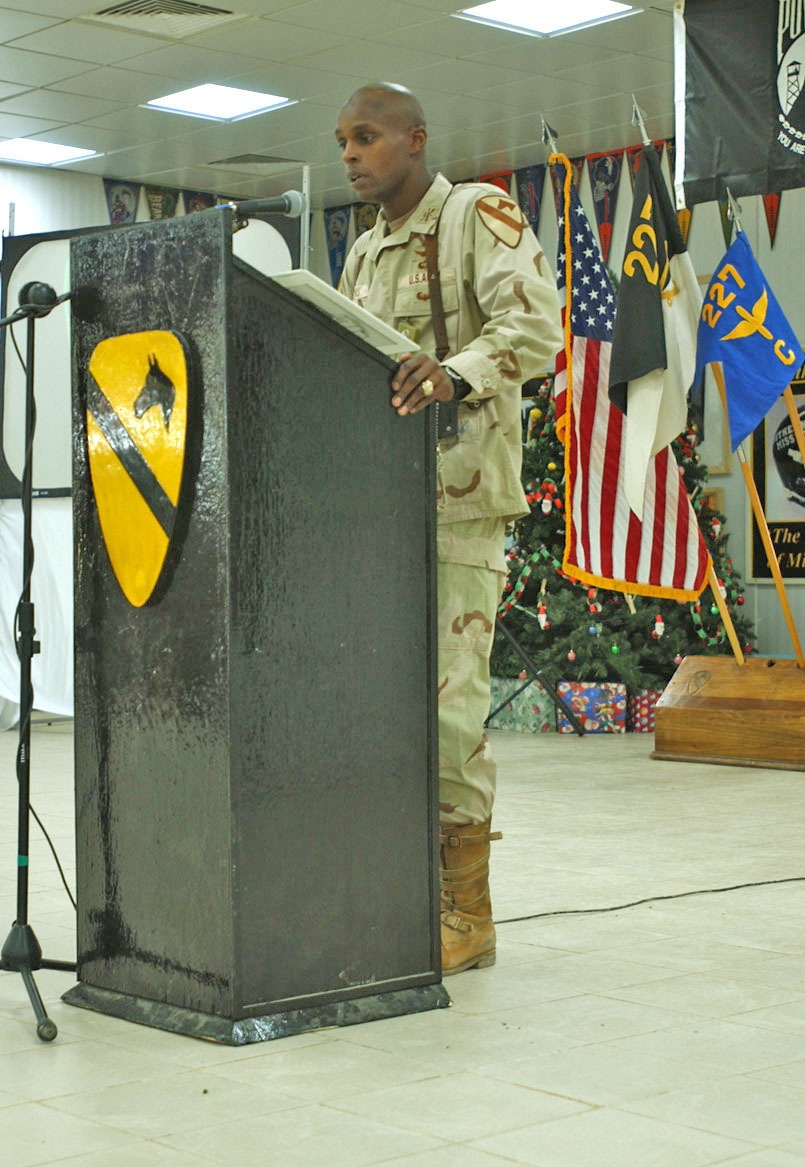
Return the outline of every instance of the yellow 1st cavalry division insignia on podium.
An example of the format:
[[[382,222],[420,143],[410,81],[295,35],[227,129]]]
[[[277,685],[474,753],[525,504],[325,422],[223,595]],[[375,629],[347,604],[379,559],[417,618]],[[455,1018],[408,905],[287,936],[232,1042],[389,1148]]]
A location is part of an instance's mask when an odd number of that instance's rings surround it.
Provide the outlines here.
[[[150,331],[108,338],[96,345],[89,362],[87,413],[89,467],[103,538],[116,579],[127,600],[135,607],[142,607],[151,597],[163,570],[174,529],[185,460],[188,399],[188,362],[180,337],[170,331]]]

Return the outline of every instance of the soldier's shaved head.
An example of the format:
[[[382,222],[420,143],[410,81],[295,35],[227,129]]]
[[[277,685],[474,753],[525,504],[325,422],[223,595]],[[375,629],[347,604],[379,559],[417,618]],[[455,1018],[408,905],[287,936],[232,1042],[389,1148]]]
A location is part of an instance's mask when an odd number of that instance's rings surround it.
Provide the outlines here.
[[[427,136],[424,116],[420,103],[408,89],[392,83],[378,82],[359,87],[340,111],[335,133],[350,184],[360,201],[379,203],[389,222],[407,213],[417,204],[432,181],[425,159]]]
[[[418,100],[411,91],[401,85],[385,82],[378,82],[365,85],[356,90],[346,102],[344,108],[346,110],[359,106],[374,118],[393,121],[402,129],[408,129],[415,126],[425,126],[426,122],[423,110]]]

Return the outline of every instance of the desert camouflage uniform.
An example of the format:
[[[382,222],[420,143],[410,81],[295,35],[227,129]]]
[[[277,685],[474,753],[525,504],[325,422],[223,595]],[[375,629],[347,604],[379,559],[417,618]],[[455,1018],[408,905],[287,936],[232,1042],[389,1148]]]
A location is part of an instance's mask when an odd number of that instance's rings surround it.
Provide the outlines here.
[[[358,238],[348,257],[340,286],[345,294],[429,352],[436,352],[422,236],[438,230],[439,269],[449,348],[444,364],[473,388],[459,405],[459,439],[443,446],[438,488],[439,728],[441,821],[454,824],[486,821],[491,813],[495,787],[495,768],[483,728],[489,709],[489,663],[496,611],[505,578],[504,534],[507,523],[528,512],[521,484],[521,386],[524,381],[552,369],[562,338],[555,282],[541,247],[516,204],[498,188],[482,184],[452,185],[439,174],[410,216],[391,234],[381,212],[374,228]]]

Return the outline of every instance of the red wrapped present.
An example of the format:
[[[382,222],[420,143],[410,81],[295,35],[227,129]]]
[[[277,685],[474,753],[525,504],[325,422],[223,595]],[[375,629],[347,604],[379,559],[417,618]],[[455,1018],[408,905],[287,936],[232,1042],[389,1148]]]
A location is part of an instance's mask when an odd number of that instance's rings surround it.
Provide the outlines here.
[[[661,694],[661,690],[651,689],[642,689],[628,695],[626,728],[628,732],[638,732],[653,733],[655,726],[655,705]]]

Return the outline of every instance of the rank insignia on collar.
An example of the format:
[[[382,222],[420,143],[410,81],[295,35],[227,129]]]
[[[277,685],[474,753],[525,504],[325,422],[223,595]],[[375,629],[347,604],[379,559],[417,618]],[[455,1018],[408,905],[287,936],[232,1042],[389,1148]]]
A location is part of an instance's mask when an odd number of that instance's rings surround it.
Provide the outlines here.
[[[152,595],[161,576],[174,531],[185,460],[188,405],[188,364],[181,338],[169,331],[150,331],[108,338],[98,343],[90,358],[87,382],[87,428],[89,467],[102,535],[117,582],[129,603],[141,608]]]
[[[482,198],[475,204],[475,209],[484,225],[500,242],[512,249],[518,246],[527,222],[518,205],[506,196],[489,195]]]

